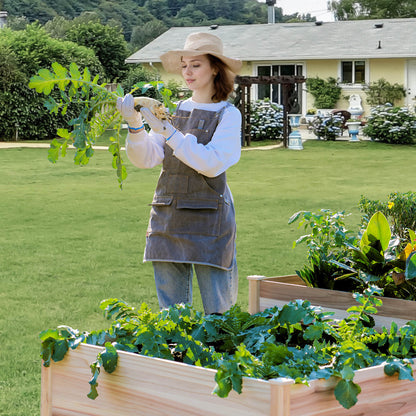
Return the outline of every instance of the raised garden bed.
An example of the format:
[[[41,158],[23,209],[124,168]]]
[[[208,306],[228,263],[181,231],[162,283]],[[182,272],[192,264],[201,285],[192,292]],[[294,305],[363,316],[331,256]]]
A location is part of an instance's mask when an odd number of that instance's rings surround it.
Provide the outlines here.
[[[253,314],[275,305],[280,306],[290,301],[297,299],[302,299],[309,300],[313,305],[320,306],[325,310],[334,312],[334,318],[344,318],[346,315],[346,310],[355,304],[352,293],[332,290],[308,287],[306,285],[299,276],[295,275],[272,277],[256,276],[249,276],[249,312]],[[416,302],[406,300],[382,297],[383,305],[378,308],[378,314],[374,316],[376,327],[389,326],[394,321],[400,326],[405,324],[410,320],[416,319]]]
[[[89,364],[95,360],[97,354],[102,348],[81,343],[75,350],[69,350],[62,361],[51,363],[50,367],[42,367],[42,389],[41,416],[66,416],[77,415],[100,416],[196,416],[321,416],[356,415],[399,416],[414,415],[416,407],[416,383],[406,380],[398,380],[397,376],[385,376],[382,365],[356,371],[354,379],[361,387],[358,403],[352,408],[347,410],[340,406],[334,396],[334,380],[312,380],[309,387],[301,384],[293,384],[289,379],[263,380],[245,378],[242,395],[233,392],[226,398],[220,398],[211,394],[215,384],[214,380],[215,370],[208,369],[157,358],[152,358],[120,351],[117,369],[111,374],[102,371],[99,382],[99,395],[94,401],[87,398],[90,373]],[[412,368],[416,370],[415,363]]]

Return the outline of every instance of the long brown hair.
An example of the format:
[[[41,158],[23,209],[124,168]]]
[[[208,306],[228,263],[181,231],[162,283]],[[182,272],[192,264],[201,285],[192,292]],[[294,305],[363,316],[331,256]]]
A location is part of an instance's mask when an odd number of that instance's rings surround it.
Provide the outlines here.
[[[218,102],[227,100],[229,96],[234,90],[234,82],[235,74],[229,70],[227,66],[218,58],[212,55],[207,54],[211,66],[216,72],[214,79],[214,95],[210,98],[212,98],[213,102]]]

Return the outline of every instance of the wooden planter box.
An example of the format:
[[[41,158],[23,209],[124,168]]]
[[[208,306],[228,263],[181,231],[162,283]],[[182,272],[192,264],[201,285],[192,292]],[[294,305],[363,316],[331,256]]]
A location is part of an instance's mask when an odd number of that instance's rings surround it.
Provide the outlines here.
[[[307,287],[300,277],[296,275],[289,275],[287,276],[272,277],[258,276],[248,276],[249,282],[249,312],[252,314],[273,306],[281,306],[293,300],[300,299],[309,300],[312,305],[321,306],[323,310],[331,311],[335,312],[334,317],[341,319],[347,315],[346,310],[350,307],[357,304],[353,297],[352,293],[318,288]],[[377,329],[383,326],[389,327],[394,320],[399,326],[406,324],[410,320],[416,319],[416,302],[413,301],[382,297],[383,305],[378,308],[378,312],[374,317]]]
[[[416,382],[398,380],[397,376],[391,377],[385,375],[381,366],[358,370],[354,380],[361,386],[362,390],[358,397],[358,403],[349,411],[339,405],[333,394],[334,380],[313,380],[309,386],[293,384],[291,380],[279,379],[268,381],[244,378],[242,395],[232,392],[225,400],[211,394],[215,385],[214,376],[216,371],[161,359],[147,357],[120,351],[117,369],[111,375],[102,370],[98,380],[98,397],[94,400],[88,399],[90,373],[89,364],[95,360],[97,354],[103,348],[82,344],[75,350],[69,351],[63,360],[47,368],[42,366],[41,416],[73,416],[77,415],[102,416],[287,416],[326,416],[359,415],[396,416],[415,415],[416,403]],[[416,371],[416,363],[412,369]]]

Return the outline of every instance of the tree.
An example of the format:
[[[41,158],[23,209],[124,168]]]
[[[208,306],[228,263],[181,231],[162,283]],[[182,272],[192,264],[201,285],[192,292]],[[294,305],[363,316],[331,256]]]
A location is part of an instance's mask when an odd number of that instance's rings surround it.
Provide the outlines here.
[[[151,21],[153,22],[148,22],[141,26],[137,26],[133,28],[133,30],[130,45],[132,50],[137,50],[141,48],[163,33],[167,30],[167,26],[163,22],[157,21]]]
[[[66,116],[52,114],[44,107],[44,97],[29,89],[28,86],[29,78],[34,75],[40,68],[50,67],[53,62],[58,62],[67,67],[72,62],[77,63],[82,70],[86,66],[95,74],[103,74],[102,67],[93,51],[87,48],[68,41],[63,41],[51,38],[39,24],[30,24],[23,30],[15,31],[9,28],[3,28],[0,33],[0,139],[14,140],[17,132],[22,139],[44,139],[52,137],[56,132],[57,125],[63,125],[74,116],[74,109],[69,108]]]
[[[66,39],[87,47],[91,48],[95,53],[104,68],[106,77],[111,82],[115,81],[123,77],[127,69],[124,61],[128,54],[126,42],[120,28],[104,25],[98,22],[89,23],[74,24],[69,30],[66,35]]]
[[[416,0],[344,0],[332,0],[329,5],[329,9],[334,12],[335,18],[338,20],[368,19],[389,18],[403,18],[416,17]]]

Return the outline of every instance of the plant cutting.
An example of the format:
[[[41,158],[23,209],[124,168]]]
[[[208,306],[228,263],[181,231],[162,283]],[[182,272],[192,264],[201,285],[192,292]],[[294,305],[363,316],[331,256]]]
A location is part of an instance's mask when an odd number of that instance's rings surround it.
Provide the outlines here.
[[[361,387],[354,381],[356,369],[381,365],[386,375],[398,375],[398,380],[413,380],[411,359],[415,354],[416,321],[412,321],[402,328],[392,325],[390,329],[377,332],[368,323],[367,313],[375,313],[381,301],[374,297],[378,290],[372,287],[367,290],[365,295],[355,294],[357,306],[350,308],[348,317],[338,322],[331,321],[329,314],[311,306],[310,302],[299,300],[252,315],[235,306],[222,315],[203,315],[187,305],[178,305],[154,314],[145,304],[136,309],[117,299],[102,301],[101,308],[114,321],[108,330],[81,332],[66,326],[44,331],[40,335],[42,342],[42,355],[44,366],[58,366],[66,355],[86,344],[102,346],[90,367],[91,373],[89,399],[96,399],[101,390],[97,383],[102,369],[114,375],[116,383],[118,360],[119,351],[161,358],[167,363],[179,362],[214,369],[211,375],[214,395],[227,397],[233,390],[240,394],[253,377],[267,380],[282,377],[290,378],[297,383],[312,383],[318,379],[333,379],[335,388],[333,393],[340,404],[348,409],[360,402]],[[109,393],[108,383],[103,395]],[[153,401],[156,410],[160,404]],[[135,414],[139,414],[140,402]]]
[[[128,175],[121,154],[121,139],[122,119],[120,114],[116,109],[117,97],[124,97],[124,92],[120,84],[114,92],[108,90],[105,83],[100,84],[98,75],[93,78],[87,67],[82,72],[74,62],[67,69],[55,61],[52,65],[52,70],[44,69],[39,70],[37,74],[30,79],[29,87],[48,97],[44,105],[53,113],[66,113],[69,107],[79,106],[79,115],[69,121],[70,131],[66,128],[58,128],[57,133],[59,139],[54,139],[51,143],[48,155],[48,159],[54,164],[60,156],[65,157],[68,147],[71,143],[75,148],[74,163],[78,165],[86,165],[94,153],[94,146],[99,138],[107,129],[112,128],[114,133],[110,139],[111,143],[108,149],[113,156],[112,166],[116,170],[120,188]],[[164,118],[167,110],[172,111],[175,106],[169,99],[171,92],[158,82],[138,83],[130,92],[140,92],[141,96],[151,89],[155,89],[167,107],[165,109],[161,103],[151,101],[146,97],[142,97],[137,104],[150,105],[156,116]],[[51,92],[57,89],[60,93],[61,101],[57,101],[51,96]]]

